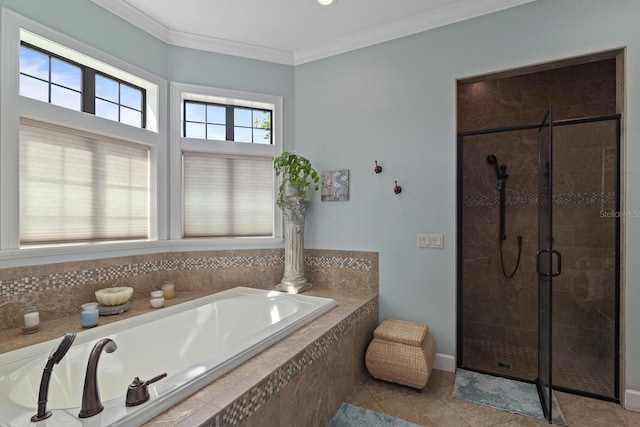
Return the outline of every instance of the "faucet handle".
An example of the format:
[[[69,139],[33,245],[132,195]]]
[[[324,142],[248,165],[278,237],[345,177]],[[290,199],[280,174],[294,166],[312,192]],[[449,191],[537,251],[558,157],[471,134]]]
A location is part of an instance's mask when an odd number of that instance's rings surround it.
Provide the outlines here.
[[[145,381],[140,380],[139,377],[135,377],[131,384],[128,386],[125,405],[129,407],[139,405],[148,401],[150,397],[148,389],[148,385],[158,381],[166,377],[168,373],[163,373]]]

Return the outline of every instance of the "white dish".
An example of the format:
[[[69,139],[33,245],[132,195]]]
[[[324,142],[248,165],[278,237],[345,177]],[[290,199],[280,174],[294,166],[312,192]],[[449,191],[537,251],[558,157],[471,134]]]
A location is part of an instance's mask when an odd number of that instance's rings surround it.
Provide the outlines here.
[[[133,287],[113,287],[111,288],[107,288],[96,291],[95,294],[97,301],[101,304],[105,306],[114,306],[122,304],[129,300],[131,298],[133,291]]]

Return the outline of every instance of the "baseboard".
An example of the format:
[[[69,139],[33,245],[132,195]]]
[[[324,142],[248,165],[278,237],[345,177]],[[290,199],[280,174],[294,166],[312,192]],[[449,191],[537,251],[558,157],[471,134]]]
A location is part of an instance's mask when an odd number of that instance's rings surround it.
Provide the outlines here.
[[[624,407],[628,410],[638,412],[640,412],[640,391],[633,390],[628,388],[625,392]]]
[[[450,372],[455,372],[456,368],[455,358],[451,355],[436,353],[433,365],[433,368],[436,369],[445,371]]]

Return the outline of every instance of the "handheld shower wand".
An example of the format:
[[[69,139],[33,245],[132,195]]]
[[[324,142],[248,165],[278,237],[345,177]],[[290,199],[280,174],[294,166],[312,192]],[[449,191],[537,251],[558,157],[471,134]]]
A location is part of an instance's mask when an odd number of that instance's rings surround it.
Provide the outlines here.
[[[491,154],[487,156],[487,162],[494,166],[498,183],[500,208],[499,215],[499,227],[500,249],[500,258],[503,275],[507,278],[512,278],[518,269],[521,258],[522,248],[522,235],[517,235],[518,251],[518,255],[516,265],[514,269],[511,273],[507,273],[504,266],[503,255],[503,242],[507,239],[506,232],[506,180],[509,176],[507,173],[507,165],[499,165],[498,161],[495,155]]]
[[[44,420],[48,418],[52,415],[51,411],[47,411],[46,407],[48,400],[48,392],[53,366],[59,363],[69,350],[76,336],[76,333],[65,333],[61,342],[50,354],[46,363],[41,381],[38,398],[38,411],[36,415],[32,416],[31,421],[36,422]]]
[[[488,163],[494,166],[497,178],[499,181],[501,178],[501,173],[496,156],[492,154],[491,154],[487,156],[487,159]]]

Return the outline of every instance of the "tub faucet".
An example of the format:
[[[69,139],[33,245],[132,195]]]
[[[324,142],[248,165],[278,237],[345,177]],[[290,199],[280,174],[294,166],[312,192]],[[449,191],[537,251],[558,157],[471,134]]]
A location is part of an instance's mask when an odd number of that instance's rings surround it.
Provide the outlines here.
[[[76,333],[65,333],[61,342],[51,353],[46,363],[41,380],[38,398],[38,413],[31,418],[32,423],[44,420],[48,418],[52,415],[51,411],[47,411],[46,407],[48,400],[48,391],[52,372],[54,364],[58,364],[69,350],[76,336]]]
[[[87,366],[83,391],[81,411],[78,416],[81,418],[86,418],[94,416],[101,412],[104,408],[100,400],[100,397],[97,378],[97,370],[98,362],[103,350],[108,353],[114,352],[117,348],[116,343],[107,337],[98,341],[94,346],[90,354]]]

